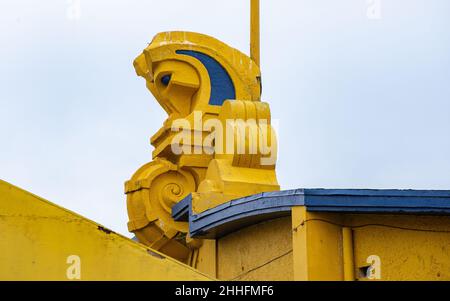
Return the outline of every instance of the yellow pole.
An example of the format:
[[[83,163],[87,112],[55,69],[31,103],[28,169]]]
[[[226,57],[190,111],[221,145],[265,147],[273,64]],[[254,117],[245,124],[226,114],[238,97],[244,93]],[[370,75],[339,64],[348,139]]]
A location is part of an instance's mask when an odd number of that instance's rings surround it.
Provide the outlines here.
[[[354,261],[353,240],[353,232],[351,228],[346,228],[346,227],[342,229],[343,239],[343,254],[344,276],[344,280],[347,281],[355,281]]]
[[[251,35],[250,39],[251,39],[250,45],[251,51],[251,57],[254,62],[259,66],[260,66],[260,14],[260,0],[251,0]]]

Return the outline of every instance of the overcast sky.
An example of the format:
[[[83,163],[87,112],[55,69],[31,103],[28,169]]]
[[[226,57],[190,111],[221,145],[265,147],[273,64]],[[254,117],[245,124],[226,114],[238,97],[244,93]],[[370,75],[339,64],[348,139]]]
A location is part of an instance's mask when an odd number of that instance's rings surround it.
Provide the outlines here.
[[[271,104],[273,118],[279,120],[280,151],[278,169],[279,180],[283,188],[361,188],[450,189],[450,0],[262,0],[262,64],[264,87],[263,99]],[[0,0],[0,178],[83,215],[128,236],[126,207],[123,184],[142,165],[152,159],[149,139],[160,127],[167,116],[145,87],[144,81],[135,75],[132,63],[156,33],[169,30],[186,30],[209,34],[245,52],[249,49],[249,1],[173,0],[160,1],[146,0],[73,0]]]

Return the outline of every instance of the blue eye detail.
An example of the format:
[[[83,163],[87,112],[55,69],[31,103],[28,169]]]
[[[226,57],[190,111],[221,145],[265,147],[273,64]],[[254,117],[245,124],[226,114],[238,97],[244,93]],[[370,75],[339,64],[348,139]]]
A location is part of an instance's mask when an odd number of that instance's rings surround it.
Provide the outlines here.
[[[171,80],[171,75],[166,75],[161,78],[161,82],[164,86],[168,86]]]
[[[209,104],[213,106],[222,106],[225,100],[232,100],[236,99],[236,92],[234,84],[231,78],[224,67],[217,61],[213,58],[203,53],[190,50],[177,50],[176,53],[178,54],[190,56],[195,58],[203,64],[207,70],[210,78],[211,90]]]

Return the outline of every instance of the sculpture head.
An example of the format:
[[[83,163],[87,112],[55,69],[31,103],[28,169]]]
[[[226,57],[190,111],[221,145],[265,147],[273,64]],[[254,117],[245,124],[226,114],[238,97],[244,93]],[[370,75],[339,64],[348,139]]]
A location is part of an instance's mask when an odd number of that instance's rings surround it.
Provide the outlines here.
[[[261,75],[259,67],[247,56],[239,51],[211,37],[197,33],[185,32],[167,32],[158,34],[140,56],[135,60],[134,65],[138,75],[145,78],[148,88],[168,114],[170,120],[188,117],[193,111],[201,111],[205,113],[218,114],[223,103],[227,100],[241,99],[240,100],[260,101],[261,91]]]

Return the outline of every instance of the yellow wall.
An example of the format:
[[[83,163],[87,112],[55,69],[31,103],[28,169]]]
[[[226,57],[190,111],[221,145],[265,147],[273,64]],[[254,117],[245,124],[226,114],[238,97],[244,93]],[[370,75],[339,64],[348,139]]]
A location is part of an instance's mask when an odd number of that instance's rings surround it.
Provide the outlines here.
[[[102,228],[97,224],[0,180],[0,280],[68,280],[67,273],[69,267],[73,267],[73,262],[67,263],[68,256],[75,255],[80,258],[80,272],[81,280],[206,280],[210,278],[174,260],[161,255],[131,240]]]
[[[208,241],[200,250],[198,269],[206,273],[216,273],[211,275],[215,276],[221,280],[264,281],[284,281],[293,280],[292,251],[291,218],[286,217],[254,225],[231,234],[216,241]]]
[[[450,280],[450,218],[443,216],[393,215],[370,214],[358,215],[313,213],[305,211],[305,207],[295,207],[293,211],[292,225],[293,231],[294,261],[293,259],[295,280],[341,280],[348,279],[351,273],[354,280],[366,281],[371,280]],[[349,272],[344,273],[344,261],[345,245],[354,247],[347,253],[351,257],[348,262],[354,263]],[[364,272],[370,266],[374,267],[373,272],[378,271],[380,278],[369,279]],[[351,232],[351,242],[346,244],[342,234],[344,228],[349,228]],[[376,256],[376,261],[370,260],[372,256]]]
[[[333,281],[356,280],[360,281],[393,280],[450,280],[450,218],[442,216],[399,215],[326,213],[307,212],[305,207],[294,207],[292,216],[265,222],[238,231],[216,241],[209,241],[200,249],[197,268],[202,271],[222,280],[270,280]]]
[[[396,280],[450,280],[450,220],[448,216],[387,216],[366,215],[362,216],[346,216],[346,222],[354,225],[373,224],[393,225],[402,228],[419,230],[408,230],[371,226],[353,230],[356,272],[356,276],[361,280],[367,280],[359,275],[359,267],[367,266],[367,258],[372,255],[378,255],[381,261],[381,279],[389,281]],[[421,230],[448,231],[442,232],[419,231]]]
[[[311,220],[320,218],[335,222],[339,222],[339,216],[328,214],[315,214],[307,212],[305,207],[295,207],[293,211],[292,219],[293,255],[294,276],[295,280],[306,281],[312,280],[327,281],[339,281],[344,280],[342,253],[343,248],[342,241],[341,228],[332,224],[313,222],[304,222]]]
[[[294,207],[292,217],[280,218],[251,226],[216,240],[204,240],[202,246],[194,255],[193,264],[200,272],[104,228],[97,224],[0,180],[0,280],[68,280],[67,271],[74,264],[66,262],[72,254],[80,258],[81,280],[208,280],[216,278],[223,280],[368,280],[450,280],[450,218],[443,216],[393,215],[367,214],[361,215],[312,213],[301,207]],[[379,272],[380,279],[368,279],[364,273],[372,264],[374,276]],[[379,266],[367,260],[374,256],[379,260]]]

